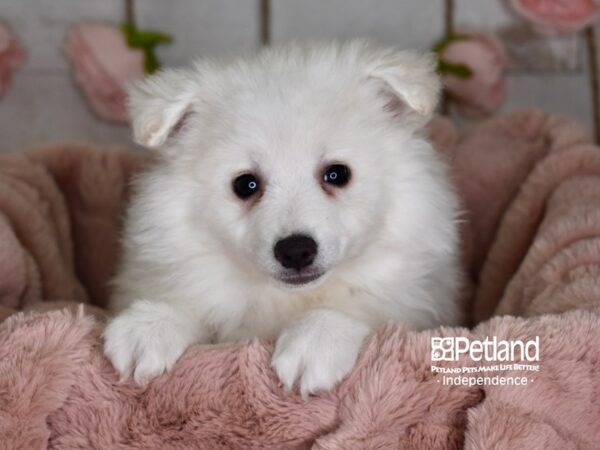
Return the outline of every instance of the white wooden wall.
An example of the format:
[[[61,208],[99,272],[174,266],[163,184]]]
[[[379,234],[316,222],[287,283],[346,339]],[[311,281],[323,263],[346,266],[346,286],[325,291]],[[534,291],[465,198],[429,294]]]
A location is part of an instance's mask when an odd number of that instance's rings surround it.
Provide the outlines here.
[[[63,51],[63,44],[68,27],[75,22],[86,20],[102,20],[117,23],[122,20],[123,0],[0,0],[0,20],[6,20],[18,34],[28,53],[27,63],[15,73],[12,87],[0,101],[0,151],[17,151],[40,144],[61,141],[80,141],[104,144],[130,144],[128,128],[104,123],[95,117],[74,85]],[[272,40],[274,44],[294,39],[370,37],[384,43],[406,48],[428,48],[443,32],[443,0],[272,0]],[[259,0],[136,0],[137,19],[141,27],[158,28],[175,36],[176,42],[160,50],[159,55],[165,65],[183,65],[197,56],[254,51],[259,47]],[[534,106],[577,117],[591,127],[589,83],[584,69],[571,72],[511,73],[508,80],[508,97],[502,109]],[[504,0],[456,0],[456,25],[482,29],[494,29],[500,24],[513,20],[504,5]]]

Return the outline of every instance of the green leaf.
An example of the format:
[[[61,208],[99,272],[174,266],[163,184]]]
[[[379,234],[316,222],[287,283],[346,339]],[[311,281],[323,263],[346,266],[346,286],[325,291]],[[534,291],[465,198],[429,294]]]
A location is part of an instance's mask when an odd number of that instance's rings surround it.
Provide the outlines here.
[[[149,74],[153,73],[160,68],[160,63],[155,52],[155,47],[159,45],[171,43],[173,38],[169,35],[155,30],[138,30],[132,23],[125,23],[120,26],[125,36],[128,47],[142,50],[144,55],[144,71]]]
[[[146,74],[151,74],[157,71],[161,66],[159,61],[153,49],[145,48],[144,51],[144,70]]]
[[[133,48],[141,48],[163,44],[167,44],[172,42],[172,36],[168,35],[168,34],[153,30],[138,30],[129,24],[123,24],[122,29],[125,35],[128,45]]]
[[[440,59],[438,63],[438,72],[443,75],[452,75],[462,79],[469,79],[472,75],[472,71],[466,64],[460,63],[453,63]]]

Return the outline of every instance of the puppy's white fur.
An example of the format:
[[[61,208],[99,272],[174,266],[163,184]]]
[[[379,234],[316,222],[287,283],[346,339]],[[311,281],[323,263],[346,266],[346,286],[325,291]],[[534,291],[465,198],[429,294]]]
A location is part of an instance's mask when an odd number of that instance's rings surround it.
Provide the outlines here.
[[[459,316],[456,300],[459,283],[456,219],[457,201],[447,179],[446,168],[420,132],[436,107],[440,87],[432,56],[391,49],[378,49],[360,40],[343,45],[297,46],[266,50],[253,58],[228,63],[200,62],[190,69],[164,71],[132,87],[130,103],[135,140],[157,150],[155,164],[136,181],[136,192],[127,215],[122,265],[115,281],[114,307],[121,313],[105,329],[105,351],[123,377],[132,373],[140,383],[168,370],[190,344],[261,337],[278,337],[272,365],[286,387],[291,388],[297,381],[303,394],[330,388],[352,369],[365,337],[375,328],[391,320],[422,328],[457,323]],[[283,269],[273,255],[274,242],[293,233],[310,234],[319,245],[314,265],[325,274],[318,280],[298,289],[278,281]],[[264,187],[261,197],[243,202],[232,192],[232,180],[243,172],[259,173]],[[353,173],[349,186],[326,193],[322,184],[322,170],[330,163],[346,163]]]

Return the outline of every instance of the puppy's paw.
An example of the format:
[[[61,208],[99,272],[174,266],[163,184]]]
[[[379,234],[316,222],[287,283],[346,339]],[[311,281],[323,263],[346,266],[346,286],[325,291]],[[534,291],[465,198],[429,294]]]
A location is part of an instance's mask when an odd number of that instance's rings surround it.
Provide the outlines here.
[[[197,340],[197,334],[194,330],[194,324],[168,304],[145,301],[138,301],[110,322],[104,331],[104,351],[123,380],[128,378],[132,373],[136,382],[142,384],[170,369],[180,357],[187,347]]]
[[[364,340],[371,330],[367,325],[344,316],[340,313],[328,310],[316,310],[306,315],[281,334],[278,339],[272,361],[272,366],[282,382],[286,389],[291,389],[298,379],[300,392],[303,397],[320,390],[329,390],[353,369]]]

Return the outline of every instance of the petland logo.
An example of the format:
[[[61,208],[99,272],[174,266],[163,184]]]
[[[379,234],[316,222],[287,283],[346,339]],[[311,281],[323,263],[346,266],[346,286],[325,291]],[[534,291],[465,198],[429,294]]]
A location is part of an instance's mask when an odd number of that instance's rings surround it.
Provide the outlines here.
[[[497,362],[527,362],[531,363],[540,361],[540,347],[539,336],[527,341],[517,340],[498,340],[495,336],[491,338],[487,337],[483,340],[471,340],[466,337],[431,337],[431,358],[432,362],[444,361],[457,361],[463,356],[468,356],[472,361]]]

